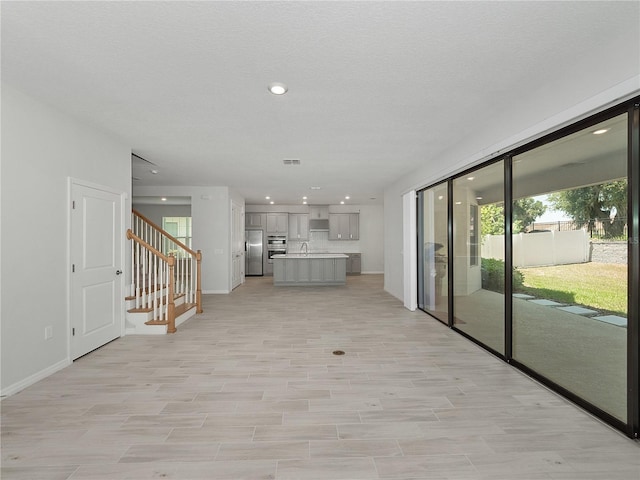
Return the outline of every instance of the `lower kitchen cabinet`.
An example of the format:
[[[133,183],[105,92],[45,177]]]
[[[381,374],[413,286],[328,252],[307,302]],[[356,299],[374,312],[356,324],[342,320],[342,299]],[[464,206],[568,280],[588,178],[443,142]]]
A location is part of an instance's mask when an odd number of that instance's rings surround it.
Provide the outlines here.
[[[273,265],[274,285],[341,285],[346,283],[346,257],[317,258],[299,257],[294,258],[274,258]]]
[[[346,275],[361,275],[361,253],[348,253],[348,258],[346,264]]]

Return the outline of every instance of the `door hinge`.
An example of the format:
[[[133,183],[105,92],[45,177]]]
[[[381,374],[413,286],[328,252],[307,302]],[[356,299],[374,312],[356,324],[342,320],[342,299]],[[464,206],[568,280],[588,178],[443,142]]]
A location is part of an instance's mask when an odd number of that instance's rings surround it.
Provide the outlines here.
[[[75,264],[72,264],[72,273],[75,273]]]
[[[73,200],[72,203],[72,209],[75,209],[75,200]]]
[[[75,328],[72,328],[72,336],[75,336]]]

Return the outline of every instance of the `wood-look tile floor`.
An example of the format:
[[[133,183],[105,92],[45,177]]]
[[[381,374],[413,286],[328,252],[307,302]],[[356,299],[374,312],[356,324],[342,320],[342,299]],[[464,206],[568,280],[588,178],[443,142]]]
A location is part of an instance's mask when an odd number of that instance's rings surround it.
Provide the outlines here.
[[[2,479],[10,479],[254,479],[324,479],[595,480],[640,479],[640,445],[608,427],[421,312],[408,312],[399,301],[383,291],[381,275],[349,277],[346,287],[273,287],[269,278],[250,278],[230,295],[205,296],[205,313],[186,321],[173,336],[125,336],[76,361],[71,366],[2,401]],[[331,354],[343,349],[342,357]]]

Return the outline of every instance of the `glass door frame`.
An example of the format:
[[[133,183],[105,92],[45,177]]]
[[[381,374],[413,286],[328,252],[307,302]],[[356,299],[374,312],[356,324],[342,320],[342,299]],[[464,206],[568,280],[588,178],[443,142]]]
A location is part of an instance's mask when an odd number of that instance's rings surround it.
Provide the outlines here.
[[[422,216],[421,193],[446,182],[448,205],[447,221],[448,291],[448,321],[447,326],[550,388],[635,440],[640,437],[640,292],[637,287],[640,283],[640,97],[636,97],[557,130],[468,169],[418,190],[416,197],[416,216],[418,240],[423,239],[421,220]],[[628,196],[628,243],[627,368],[627,422],[623,422],[535,371],[513,359],[513,299],[512,294],[513,240],[512,229],[513,211],[512,207],[513,195],[512,161],[513,157],[582,130],[607,119],[627,112],[628,124],[627,162]],[[504,321],[505,347],[503,355],[462,331],[454,327],[454,313],[453,224],[453,181],[474,171],[500,161],[504,161],[505,281],[505,316]],[[419,263],[423,257],[418,254],[418,275],[425,273]],[[419,279],[418,286],[424,282]]]

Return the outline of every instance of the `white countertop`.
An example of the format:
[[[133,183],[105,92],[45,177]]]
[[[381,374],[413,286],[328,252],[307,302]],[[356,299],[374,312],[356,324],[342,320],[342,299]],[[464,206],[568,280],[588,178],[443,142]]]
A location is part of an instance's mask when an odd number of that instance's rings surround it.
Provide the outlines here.
[[[336,258],[348,258],[348,255],[336,253],[311,253],[307,254],[293,253],[288,254],[281,254],[273,255],[273,259],[283,258],[287,258],[302,259],[306,258],[317,259],[322,259],[327,258],[325,259]]]

